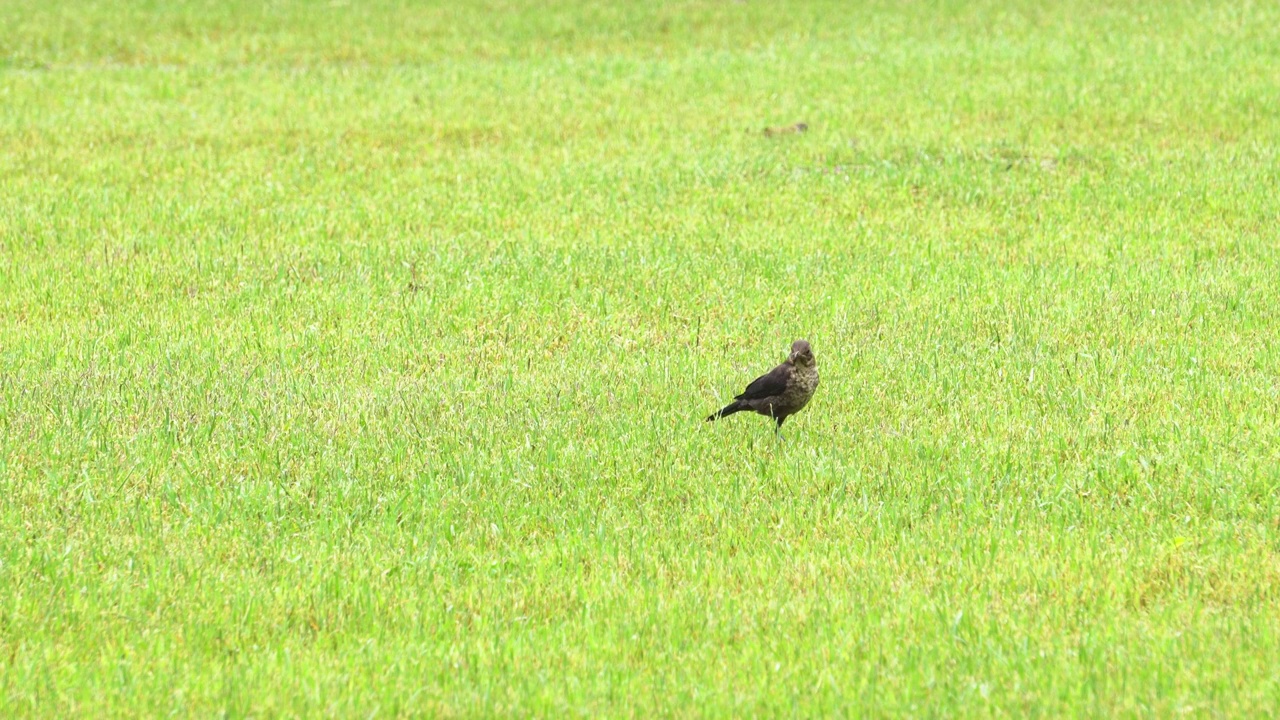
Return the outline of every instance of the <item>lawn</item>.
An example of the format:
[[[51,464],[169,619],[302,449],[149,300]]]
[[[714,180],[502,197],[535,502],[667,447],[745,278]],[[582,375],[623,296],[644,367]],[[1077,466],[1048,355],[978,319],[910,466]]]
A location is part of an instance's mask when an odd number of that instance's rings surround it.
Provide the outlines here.
[[[289,716],[1274,716],[1280,709],[1280,8],[1268,2],[860,2],[492,3],[0,0],[0,714],[6,717]],[[812,341],[823,384],[777,440],[767,417],[702,422],[800,338]],[[762,130],[799,122],[809,131],[768,136]]]

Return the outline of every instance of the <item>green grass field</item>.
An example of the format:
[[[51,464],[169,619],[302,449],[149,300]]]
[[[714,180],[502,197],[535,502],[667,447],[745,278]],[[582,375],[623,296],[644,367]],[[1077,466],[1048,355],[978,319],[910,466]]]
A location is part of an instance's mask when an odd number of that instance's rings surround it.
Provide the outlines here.
[[[1276,715],[1280,700],[1280,5],[1263,2],[1081,3],[961,2],[592,4],[351,2],[0,0],[0,716],[39,716],[1062,716]],[[776,440],[765,417],[702,421],[803,336],[813,342],[823,380],[815,400]],[[808,133],[766,138],[761,129],[801,121]]]

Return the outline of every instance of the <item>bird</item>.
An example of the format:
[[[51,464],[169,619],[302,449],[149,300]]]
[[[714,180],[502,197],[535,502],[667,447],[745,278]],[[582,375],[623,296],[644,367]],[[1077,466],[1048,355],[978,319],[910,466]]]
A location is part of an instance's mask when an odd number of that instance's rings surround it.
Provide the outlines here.
[[[707,423],[743,411],[752,411],[772,418],[776,421],[775,433],[779,434],[784,421],[804,408],[813,396],[819,383],[819,377],[815,359],[809,342],[802,339],[794,342],[787,360],[750,383],[742,394],[737,395],[733,402],[706,418]]]

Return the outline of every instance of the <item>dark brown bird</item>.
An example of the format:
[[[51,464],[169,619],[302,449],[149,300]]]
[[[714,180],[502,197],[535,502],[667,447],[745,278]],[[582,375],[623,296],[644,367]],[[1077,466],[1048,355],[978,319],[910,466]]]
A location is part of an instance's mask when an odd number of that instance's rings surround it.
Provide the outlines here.
[[[734,401],[719,411],[707,417],[705,421],[712,421],[741,411],[752,411],[775,419],[776,425],[775,431],[779,432],[785,419],[803,409],[815,393],[819,380],[816,362],[809,343],[804,340],[796,340],[786,361],[750,383],[744,392],[736,397]]]

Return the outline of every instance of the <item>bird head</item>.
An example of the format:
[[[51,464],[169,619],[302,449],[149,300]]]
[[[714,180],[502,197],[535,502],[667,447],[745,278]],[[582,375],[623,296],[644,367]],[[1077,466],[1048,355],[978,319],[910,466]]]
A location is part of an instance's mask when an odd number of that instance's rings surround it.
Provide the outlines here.
[[[810,344],[805,340],[797,340],[792,344],[790,353],[788,359],[794,364],[805,366],[815,365],[815,361]]]

